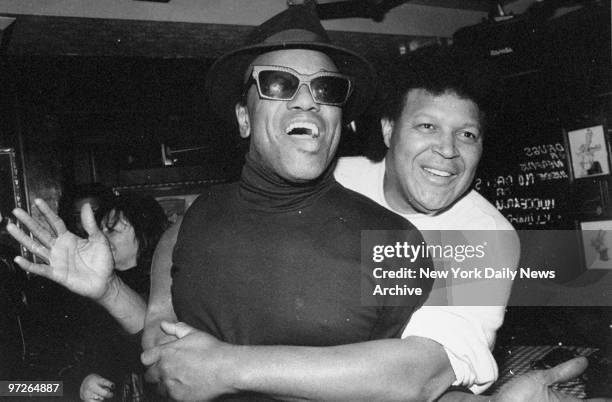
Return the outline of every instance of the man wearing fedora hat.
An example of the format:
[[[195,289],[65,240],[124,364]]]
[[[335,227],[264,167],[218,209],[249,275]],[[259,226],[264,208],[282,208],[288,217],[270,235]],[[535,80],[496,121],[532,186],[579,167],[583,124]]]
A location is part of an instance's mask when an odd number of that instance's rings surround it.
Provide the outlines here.
[[[173,251],[172,304],[179,320],[188,324],[162,325],[163,330],[182,339],[146,350],[142,361],[148,365],[157,364],[158,375],[175,398],[198,398],[239,391],[259,393],[236,396],[236,400],[265,400],[264,394],[273,397],[356,400],[397,399],[420,393],[423,387],[410,386],[410,381],[396,381],[403,370],[411,370],[402,360],[398,336],[415,306],[386,306],[380,310],[360,304],[360,232],[365,229],[402,229],[411,231],[412,242],[421,240],[412,226],[338,185],[332,177],[332,163],[340,135],[343,114],[350,119],[363,111],[373,90],[374,73],[370,64],[358,55],[331,43],[315,15],[306,7],[294,7],[257,27],[249,45],[221,57],[211,68],[206,81],[210,99],[219,98],[213,107],[220,115],[237,120],[241,136],[250,138],[250,145],[240,182],[204,193],[189,210],[182,223]],[[220,356],[229,357],[229,350],[236,351],[234,364],[216,359]],[[203,371],[187,386],[189,369]],[[212,380],[220,373],[227,373],[229,382]],[[204,354],[193,360],[195,342]],[[249,384],[235,382],[249,371]],[[373,375],[381,376],[376,382],[369,382]],[[423,384],[430,381],[413,374]],[[447,386],[440,380],[439,393]],[[233,345],[252,345],[238,350]],[[236,377],[224,367],[228,363]]]
[[[154,367],[173,399],[201,399],[236,393],[235,400],[266,400],[271,397],[358,400],[395,399],[441,392],[452,379],[448,369],[437,383],[415,366],[418,357],[433,360],[445,357],[428,355],[425,343],[409,358],[405,359],[399,334],[415,309],[424,301],[432,281],[425,279],[408,279],[404,285],[423,290],[406,305],[361,305],[361,230],[405,230],[407,243],[420,244],[423,238],[411,224],[366,198],[340,186],[334,179],[332,164],[344,122],[363,112],[374,89],[375,72],[365,58],[331,43],[312,8],[306,5],[291,7],[255,29],[248,45],[221,57],[209,70],[206,89],[214,109],[223,117],[237,120],[240,135],[251,140],[240,182],[210,188],[192,205],[177,231],[168,235],[173,251],[172,270],[153,270],[152,306],[165,305],[166,319],[183,321],[179,324],[162,323],[168,342],[144,351],[143,362]],[[38,236],[39,244],[24,237],[12,226],[12,232],[36,254],[50,262],[48,266],[17,260],[24,269],[52,278],[76,292],[96,299],[133,334],[143,328],[144,303],[112,273],[108,245],[95,226],[89,205],[83,209],[83,220],[89,236],[88,242],[67,232],[63,223],[41,202],[37,203],[54,226],[54,233],[45,232],[21,211],[15,214]],[[417,258],[414,265],[429,265],[428,259]],[[168,258],[169,253],[159,252],[158,258]]]
[[[219,58],[207,76],[208,95],[222,117],[233,109],[242,136],[252,139],[240,182],[212,188],[193,204],[180,225],[169,232],[158,249],[152,276],[152,289],[147,328],[161,327],[164,334],[149,331],[142,359],[175,400],[209,400],[223,395],[222,400],[268,400],[272,398],[295,400],[430,400],[440,395],[455,379],[442,346],[424,338],[398,339],[404,326],[427,295],[432,282],[415,279],[405,283],[425,290],[408,305],[363,306],[360,301],[361,275],[359,266],[361,231],[371,229],[403,229],[409,242],[419,244],[423,239],[410,223],[367,199],[340,186],[333,178],[332,163],[341,131],[343,112],[346,120],[358,115],[365,107],[373,87],[374,74],[369,63],[355,53],[331,44],[323,28],[307,6],[292,7],[257,28],[250,45]],[[31,240],[13,224],[8,229],[25,246],[50,264],[35,264],[18,257],[16,261],[24,269],[53,279],[75,292],[96,299],[133,334],[144,327],[145,302],[112,273],[112,256],[108,243],[97,227],[89,204],[82,209],[82,221],[90,238],[82,240],[66,230],[64,223],[41,201],[36,202],[55,231],[50,234],[20,209],[14,213],[40,241]],[[416,265],[428,264],[426,259],[416,259]]]

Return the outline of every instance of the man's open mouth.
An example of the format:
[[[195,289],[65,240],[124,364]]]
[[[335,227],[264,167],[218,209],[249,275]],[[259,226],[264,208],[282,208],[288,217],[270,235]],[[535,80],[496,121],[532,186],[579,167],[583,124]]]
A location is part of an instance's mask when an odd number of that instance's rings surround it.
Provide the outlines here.
[[[424,170],[431,174],[442,177],[449,177],[454,175],[453,173],[446,171],[444,171],[428,167],[423,167],[423,171]]]
[[[287,135],[307,135],[313,138],[318,138],[320,134],[319,129],[316,124],[305,122],[301,122],[297,123],[293,123],[288,126],[285,131]]]

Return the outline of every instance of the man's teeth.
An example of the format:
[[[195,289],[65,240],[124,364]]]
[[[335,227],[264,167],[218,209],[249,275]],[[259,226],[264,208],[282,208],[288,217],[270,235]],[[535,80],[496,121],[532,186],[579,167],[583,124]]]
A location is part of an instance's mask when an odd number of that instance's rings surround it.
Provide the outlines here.
[[[319,128],[313,123],[302,122],[300,123],[293,123],[289,125],[286,129],[286,134],[293,135],[309,135],[313,138],[319,137]]]
[[[452,174],[449,172],[439,170],[431,168],[425,167],[423,169],[428,172],[435,175],[445,177],[450,177]]]

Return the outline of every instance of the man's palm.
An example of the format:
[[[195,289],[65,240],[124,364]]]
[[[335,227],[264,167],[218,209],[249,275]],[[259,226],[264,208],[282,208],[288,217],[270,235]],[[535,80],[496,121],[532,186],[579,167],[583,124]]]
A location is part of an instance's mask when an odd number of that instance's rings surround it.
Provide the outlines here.
[[[70,232],[66,232],[57,238],[55,243],[51,249],[49,265],[51,272],[49,278],[63,285],[70,290],[81,295],[96,299],[102,296],[106,289],[113,270],[113,259],[109,243],[104,236],[89,237],[88,239],[82,239]]]
[[[16,209],[13,213],[28,229],[37,240],[32,239],[14,224],[7,225],[7,229],[12,236],[31,252],[47,263],[38,263],[29,261],[21,257],[17,257],[16,262],[26,271],[46,277],[64,286],[77,294],[95,299],[101,298],[109,289],[114,267],[111,249],[107,239],[97,226],[93,213],[89,204],[84,205],[81,212],[81,218],[83,226],[88,234],[88,239],[82,239],[67,230],[64,223],[49,207],[43,200],[36,200],[36,204],[47,221],[48,226],[38,222],[21,209]]]

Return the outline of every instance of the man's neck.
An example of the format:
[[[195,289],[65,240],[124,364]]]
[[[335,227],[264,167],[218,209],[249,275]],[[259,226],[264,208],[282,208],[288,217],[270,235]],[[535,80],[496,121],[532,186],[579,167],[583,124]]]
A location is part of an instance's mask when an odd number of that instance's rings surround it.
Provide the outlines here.
[[[302,209],[313,202],[335,182],[332,171],[328,169],[318,179],[297,183],[288,181],[268,168],[251,155],[247,155],[247,159],[243,169],[239,186],[242,199],[257,209],[272,211],[290,211]]]

